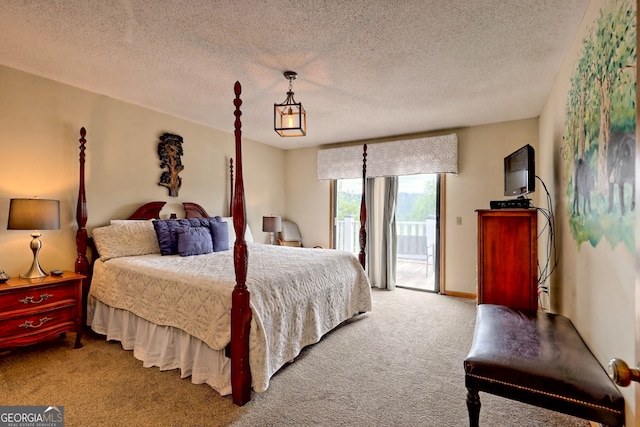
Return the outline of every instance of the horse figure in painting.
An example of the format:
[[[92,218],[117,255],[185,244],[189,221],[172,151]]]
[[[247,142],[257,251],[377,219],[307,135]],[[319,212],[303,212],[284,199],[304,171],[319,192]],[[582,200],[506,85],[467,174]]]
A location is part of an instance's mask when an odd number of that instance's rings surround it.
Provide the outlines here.
[[[580,199],[582,199],[582,213],[586,214],[588,208],[588,213],[592,214],[591,197],[591,191],[595,188],[596,180],[595,175],[592,169],[584,159],[578,159],[576,166],[574,188],[574,192],[573,211],[576,216],[580,216]]]
[[[615,193],[615,186],[618,186],[620,209],[622,216],[625,212],[624,186],[628,183],[632,185],[631,202],[631,211],[635,208],[635,132],[612,132],[607,151],[607,177],[609,185],[609,213],[613,212]]]

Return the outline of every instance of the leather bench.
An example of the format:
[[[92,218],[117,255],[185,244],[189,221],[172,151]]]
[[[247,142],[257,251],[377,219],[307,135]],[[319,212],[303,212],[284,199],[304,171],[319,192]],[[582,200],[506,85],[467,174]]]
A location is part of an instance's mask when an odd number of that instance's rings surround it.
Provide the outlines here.
[[[471,427],[479,426],[480,405],[480,391],[523,402],[611,426],[623,426],[625,421],[624,399],[620,392],[586,345],[570,320],[563,316],[540,311],[524,310],[489,304],[480,304],[477,308],[477,315],[473,342],[469,353],[464,362],[467,403]]]

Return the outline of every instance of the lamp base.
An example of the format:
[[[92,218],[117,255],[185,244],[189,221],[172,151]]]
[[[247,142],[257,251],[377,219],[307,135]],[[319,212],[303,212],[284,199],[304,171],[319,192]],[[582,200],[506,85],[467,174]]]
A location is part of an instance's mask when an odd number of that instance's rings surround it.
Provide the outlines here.
[[[25,274],[20,276],[21,278],[26,279],[37,279],[41,278],[46,277],[48,276],[37,263],[34,262],[30,268]]]
[[[26,279],[37,279],[49,276],[43,271],[39,263],[38,258],[38,254],[40,250],[41,246],[41,241],[39,240],[40,234],[36,230],[31,234],[32,240],[30,246],[34,256],[33,261],[29,270],[25,274],[20,276],[21,278]]]

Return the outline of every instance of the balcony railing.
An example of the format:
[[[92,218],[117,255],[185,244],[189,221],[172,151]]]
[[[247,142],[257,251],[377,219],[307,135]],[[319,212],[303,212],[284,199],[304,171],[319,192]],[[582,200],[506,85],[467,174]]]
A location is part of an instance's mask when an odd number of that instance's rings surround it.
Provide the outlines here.
[[[435,245],[435,218],[429,218],[421,222],[396,222],[397,236],[397,257],[400,259],[419,259],[432,261]],[[344,220],[340,221],[336,221],[336,228],[335,232],[336,242],[336,248],[353,252],[355,254],[359,253],[359,240],[360,222],[356,220],[353,216],[346,216]]]

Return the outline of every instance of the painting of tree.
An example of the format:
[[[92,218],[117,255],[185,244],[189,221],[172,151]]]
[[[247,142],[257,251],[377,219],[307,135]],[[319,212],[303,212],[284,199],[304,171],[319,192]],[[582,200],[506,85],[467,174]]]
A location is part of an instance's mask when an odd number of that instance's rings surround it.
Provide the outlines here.
[[[635,250],[634,228],[635,218],[635,181],[636,71],[636,15],[635,2],[631,0],[613,0],[604,7],[583,41],[581,52],[570,81],[570,89],[567,96],[565,122],[566,132],[563,151],[566,190],[569,202],[567,206],[571,231],[578,245],[587,241],[595,247],[604,236],[613,247],[622,241],[631,251]]]

